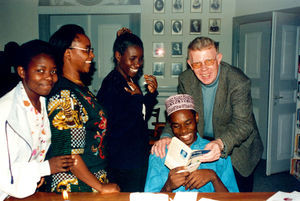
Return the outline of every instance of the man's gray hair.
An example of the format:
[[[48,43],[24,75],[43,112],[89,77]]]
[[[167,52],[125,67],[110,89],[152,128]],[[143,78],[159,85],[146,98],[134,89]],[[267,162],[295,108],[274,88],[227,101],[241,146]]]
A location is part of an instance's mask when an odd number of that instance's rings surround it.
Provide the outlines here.
[[[189,51],[200,50],[211,47],[214,47],[218,52],[218,47],[216,46],[216,42],[210,38],[206,37],[199,37],[195,38],[193,41],[192,40],[188,46],[188,54],[189,52]]]

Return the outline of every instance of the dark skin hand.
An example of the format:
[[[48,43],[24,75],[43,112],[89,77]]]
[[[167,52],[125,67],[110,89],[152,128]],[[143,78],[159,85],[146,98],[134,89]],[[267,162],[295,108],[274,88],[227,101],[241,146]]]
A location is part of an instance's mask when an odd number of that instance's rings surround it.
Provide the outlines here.
[[[224,185],[223,183],[214,171],[210,169],[200,169],[193,171],[186,179],[185,185],[184,185],[186,190],[189,189],[191,190],[200,188],[206,184],[210,182],[212,182],[213,186],[214,186],[215,192],[228,192],[228,190]]]
[[[150,93],[154,93],[156,90],[158,85],[157,82],[156,77],[152,75],[144,75],[145,81],[147,85],[147,87]]]
[[[150,93],[154,93],[156,90],[158,85],[157,82],[156,77],[152,75],[144,75],[145,81],[147,85],[147,87]],[[125,87],[124,89],[132,95],[136,94],[140,94],[142,93],[139,88],[136,84],[130,81],[127,82],[127,83],[130,87],[131,88]]]
[[[171,170],[170,171],[168,177],[168,178],[165,184],[161,190],[161,192],[171,192],[175,189],[179,188],[180,186],[184,186],[186,182],[186,178],[191,174],[188,172],[184,172],[178,173],[178,171],[183,170],[186,168],[182,166],[183,167],[178,167]]]
[[[54,173],[69,171],[72,166],[75,165],[75,161],[76,162],[73,156],[69,155],[62,155],[64,156],[59,156],[53,157],[49,160],[50,170],[51,170],[51,174],[56,174]]]
[[[113,183],[105,184],[101,184],[99,180],[91,173],[85,164],[80,155],[74,155],[77,161],[76,165],[72,166],[71,168],[71,172],[79,179],[88,185],[95,189],[100,193],[104,194],[109,193],[115,193],[120,191],[120,189],[118,185]]]
[[[76,161],[72,155],[63,155],[65,156],[60,156],[52,157],[49,161],[50,170],[51,174],[56,174],[54,173],[69,171],[72,166],[76,164]],[[45,179],[42,177],[37,186],[37,188],[41,187],[43,184]]]
[[[187,171],[186,172],[182,172],[179,170],[185,170],[185,167],[178,167],[171,170],[170,170],[168,178],[165,184],[161,190],[161,192],[171,192],[181,186],[185,186],[185,190],[190,189],[188,190],[198,189],[210,182],[212,182],[213,186],[214,186],[215,192],[228,192],[228,190],[224,185],[223,183],[213,170],[207,169],[199,169],[192,172],[191,173]]]

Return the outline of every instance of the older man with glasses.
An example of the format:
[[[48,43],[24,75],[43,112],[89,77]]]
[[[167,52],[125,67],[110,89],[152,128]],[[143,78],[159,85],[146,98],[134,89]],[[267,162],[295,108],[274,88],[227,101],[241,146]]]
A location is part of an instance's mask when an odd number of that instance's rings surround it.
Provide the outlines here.
[[[251,192],[253,187],[253,172],[259,161],[263,151],[263,147],[256,123],[253,113],[251,93],[251,86],[250,79],[239,69],[221,61],[223,56],[218,50],[213,40],[206,37],[197,37],[188,45],[188,57],[187,62],[190,67],[179,76],[178,85],[178,93],[182,94],[185,93],[191,95],[195,102],[196,111],[199,115],[199,121],[197,127],[200,136],[212,141],[206,145],[205,149],[212,150],[202,157],[202,162],[206,162],[218,160],[221,157],[225,158],[231,156],[235,174],[240,192]],[[165,155],[165,146],[170,143],[172,132],[170,127],[166,126],[160,139],[152,148],[152,152],[162,157]]]

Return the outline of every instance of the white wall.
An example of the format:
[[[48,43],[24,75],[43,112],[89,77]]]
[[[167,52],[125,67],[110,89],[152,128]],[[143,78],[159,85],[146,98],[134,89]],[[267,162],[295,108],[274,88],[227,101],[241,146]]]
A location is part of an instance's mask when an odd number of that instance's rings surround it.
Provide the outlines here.
[[[251,14],[260,13],[270,11],[279,10],[288,8],[299,7],[300,5],[300,1],[298,0],[235,0],[236,8],[236,16],[241,16]]]
[[[28,41],[34,39],[38,39],[38,14],[37,10],[38,0],[0,0],[0,41],[0,50],[3,50],[5,44],[10,41],[14,41],[20,44]]]

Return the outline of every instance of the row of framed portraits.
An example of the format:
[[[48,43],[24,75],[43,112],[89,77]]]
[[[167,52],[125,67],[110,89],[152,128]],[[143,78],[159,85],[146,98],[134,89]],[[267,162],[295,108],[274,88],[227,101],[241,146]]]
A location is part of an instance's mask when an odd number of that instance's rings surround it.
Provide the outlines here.
[[[219,18],[209,18],[208,21],[208,33],[211,34],[220,34],[221,32],[221,19]],[[174,35],[182,35],[183,33],[183,20],[181,19],[175,19],[171,20],[171,34]],[[189,28],[189,33],[192,34],[201,34],[202,30],[202,20],[200,19],[190,19]],[[164,35],[165,31],[165,20],[161,19],[154,19],[153,22],[153,34],[156,35]]]
[[[153,42],[153,57],[165,57],[165,43],[161,42]],[[174,57],[182,57],[183,55],[183,42],[171,42],[171,56]],[[215,42],[216,47],[219,48],[219,42]],[[300,112],[298,113],[300,114]],[[300,115],[298,116],[300,117]]]
[[[209,12],[212,13],[221,13],[222,11],[222,0],[209,0]],[[203,9],[203,0],[191,0],[189,1],[190,5],[190,12],[195,13],[201,13]],[[172,12],[175,13],[183,13],[184,11],[184,2],[189,2],[186,0],[172,0]],[[165,2],[170,0],[153,0],[153,12],[156,13],[164,13],[165,11]],[[207,2],[207,0],[204,1]]]
[[[155,76],[160,78],[164,78],[165,76],[165,62],[153,62],[152,73]],[[171,64],[171,71],[170,73],[171,77],[177,77],[182,73],[184,69],[183,68],[183,63],[181,62],[174,62],[172,63]]]

